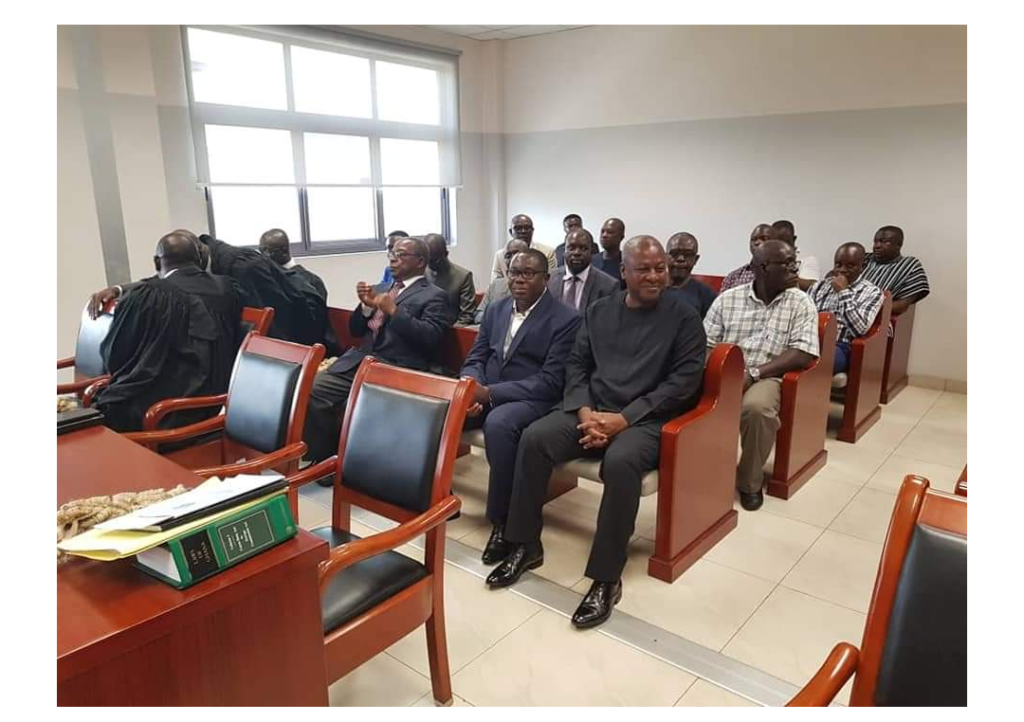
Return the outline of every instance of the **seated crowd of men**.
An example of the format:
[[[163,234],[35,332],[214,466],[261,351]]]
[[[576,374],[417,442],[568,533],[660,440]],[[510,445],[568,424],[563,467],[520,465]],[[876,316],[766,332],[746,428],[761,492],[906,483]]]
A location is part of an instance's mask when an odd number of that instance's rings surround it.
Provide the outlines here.
[[[471,272],[451,262],[443,235],[409,236],[400,230],[388,236],[388,266],[380,284],[358,283],[348,331],[360,345],[341,350],[326,320],[327,292],[322,280],[290,259],[288,237],[277,228],[262,235],[258,252],[178,229],[159,240],[154,260],[158,275],[127,286],[104,289],[90,300],[94,314],[105,301],[123,295],[102,352],[113,380],[95,401],[115,430],[136,430],[148,405],[162,398],[224,392],[240,339],[239,310],[243,305],[275,307],[273,336],[303,343],[323,342],[337,357],[313,383],[304,430],[310,462],[336,454],[342,418],[358,365],[367,354],[405,368],[434,372],[442,336],[451,325],[478,325],[478,332],[460,373],[478,382],[465,427],[483,429],[490,471],[486,514],[492,528],[482,561],[495,567],[485,582],[493,588],[514,584],[525,571],[543,565],[542,508],[552,468],[574,458],[601,458],[604,489],[586,574],[593,582],[571,621],[580,628],[605,622],[622,595],[621,578],[638,508],[643,474],[658,466],[661,425],[698,404],[707,352],[720,342],[739,345],[746,365],[740,432],[742,452],[735,479],[742,507],[753,512],[763,504],[763,469],[778,431],[782,375],[805,367],[819,355],[818,311],[835,314],[839,331],[834,373],[848,369],[850,342],[870,329],[888,290],[897,315],[929,294],[927,278],[918,259],[901,255],[903,232],[893,225],[878,229],[870,255],[860,243],[844,243],[835,252],[833,268],[820,279],[814,257],[800,258],[791,221],[757,225],[750,235],[750,261],[726,275],[720,295],[692,275],[700,256],[698,238],[685,231],[670,236],[665,247],[654,236],[637,235],[624,242],[625,223],[612,217],[601,226],[600,249],[576,213],[564,218],[565,241],[554,250],[533,241],[533,221],[521,213],[512,218],[508,242],[495,254],[491,282],[478,309]]]

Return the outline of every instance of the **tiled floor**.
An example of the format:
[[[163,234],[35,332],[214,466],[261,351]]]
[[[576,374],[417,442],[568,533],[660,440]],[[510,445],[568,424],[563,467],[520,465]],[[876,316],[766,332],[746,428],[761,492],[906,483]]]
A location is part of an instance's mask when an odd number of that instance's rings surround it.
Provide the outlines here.
[[[904,475],[912,472],[929,478],[935,488],[951,491],[967,456],[967,405],[965,396],[910,386],[883,410],[883,419],[854,446],[828,439],[829,464],[789,501],[770,499],[758,513],[740,512],[739,527],[671,586],[646,576],[646,562],[653,545],[655,497],[643,499],[624,577],[624,597],[618,610],[798,686],[810,678],[838,640],[859,644],[879,558],[895,496]],[[455,704],[481,706],[556,705],[703,706],[751,705],[748,700],[606,635],[574,630],[565,617],[511,591],[490,592],[478,577],[448,563],[445,582],[447,632]],[[357,706],[432,705],[425,639],[422,627],[331,687],[330,704]],[[581,594],[590,586],[583,574],[602,488],[587,483],[545,507],[545,563],[536,574]],[[448,525],[448,537],[481,550],[490,530],[483,515],[488,465],[479,450],[456,463],[455,487],[463,502],[462,518]],[[329,523],[330,490],[316,487],[300,499],[300,521],[305,528]],[[369,534],[371,530],[355,522],[354,533]],[[837,701],[848,701],[849,684]]]

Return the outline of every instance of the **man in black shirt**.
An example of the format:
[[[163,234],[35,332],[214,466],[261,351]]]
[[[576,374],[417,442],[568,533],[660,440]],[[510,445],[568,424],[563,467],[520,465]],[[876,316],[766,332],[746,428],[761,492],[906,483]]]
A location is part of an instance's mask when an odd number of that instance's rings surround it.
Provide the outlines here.
[[[594,265],[617,280],[624,289],[621,271],[622,253],[620,247],[624,237],[625,229],[624,223],[621,219],[613,217],[606,220],[603,224],[600,231],[600,242],[603,252],[595,256]]]
[[[688,232],[679,232],[670,237],[666,246],[670,283],[668,290],[678,293],[697,310],[700,316],[704,317],[717,295],[712,288],[692,277],[692,271],[699,259],[699,246],[697,238]]]
[[[487,578],[489,587],[503,587],[515,583],[525,571],[543,564],[541,540],[543,502],[550,474],[555,465],[579,458],[603,458],[601,477],[605,485],[586,575],[594,581],[573,617],[573,624],[581,629],[605,622],[622,593],[621,575],[626,562],[628,541],[633,532],[644,473],[658,466],[661,427],[666,421],[694,407],[699,398],[704,367],[706,337],[698,313],[677,294],[664,294],[668,276],[665,252],[658,240],[647,235],[631,238],[622,249],[627,290],[601,299],[588,306],[567,365],[565,390],[561,406],[528,427],[521,438],[516,459],[513,496],[504,536],[513,550]]]

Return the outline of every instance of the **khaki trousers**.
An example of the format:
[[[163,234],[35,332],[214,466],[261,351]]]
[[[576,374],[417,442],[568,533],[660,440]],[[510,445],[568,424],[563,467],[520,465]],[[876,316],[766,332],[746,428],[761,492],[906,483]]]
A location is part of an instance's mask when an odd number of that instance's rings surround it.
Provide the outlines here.
[[[741,492],[754,493],[761,489],[763,482],[763,467],[769,456],[780,424],[779,411],[781,396],[781,379],[763,379],[754,383],[745,390],[742,400],[740,425],[741,457],[737,472],[737,487]]]

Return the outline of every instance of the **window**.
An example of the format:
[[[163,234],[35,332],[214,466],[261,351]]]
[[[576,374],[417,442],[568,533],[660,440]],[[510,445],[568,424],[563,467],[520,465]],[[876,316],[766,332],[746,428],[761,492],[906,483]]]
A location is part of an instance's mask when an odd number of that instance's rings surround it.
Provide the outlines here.
[[[383,249],[387,232],[398,227],[414,234],[441,232],[451,240],[452,188],[461,184],[458,134],[457,57],[440,51],[425,50],[322,28],[276,27],[190,27],[183,29],[183,43],[199,184],[205,186],[211,233],[236,245],[255,245],[263,231],[277,226],[289,234],[295,255]]]

